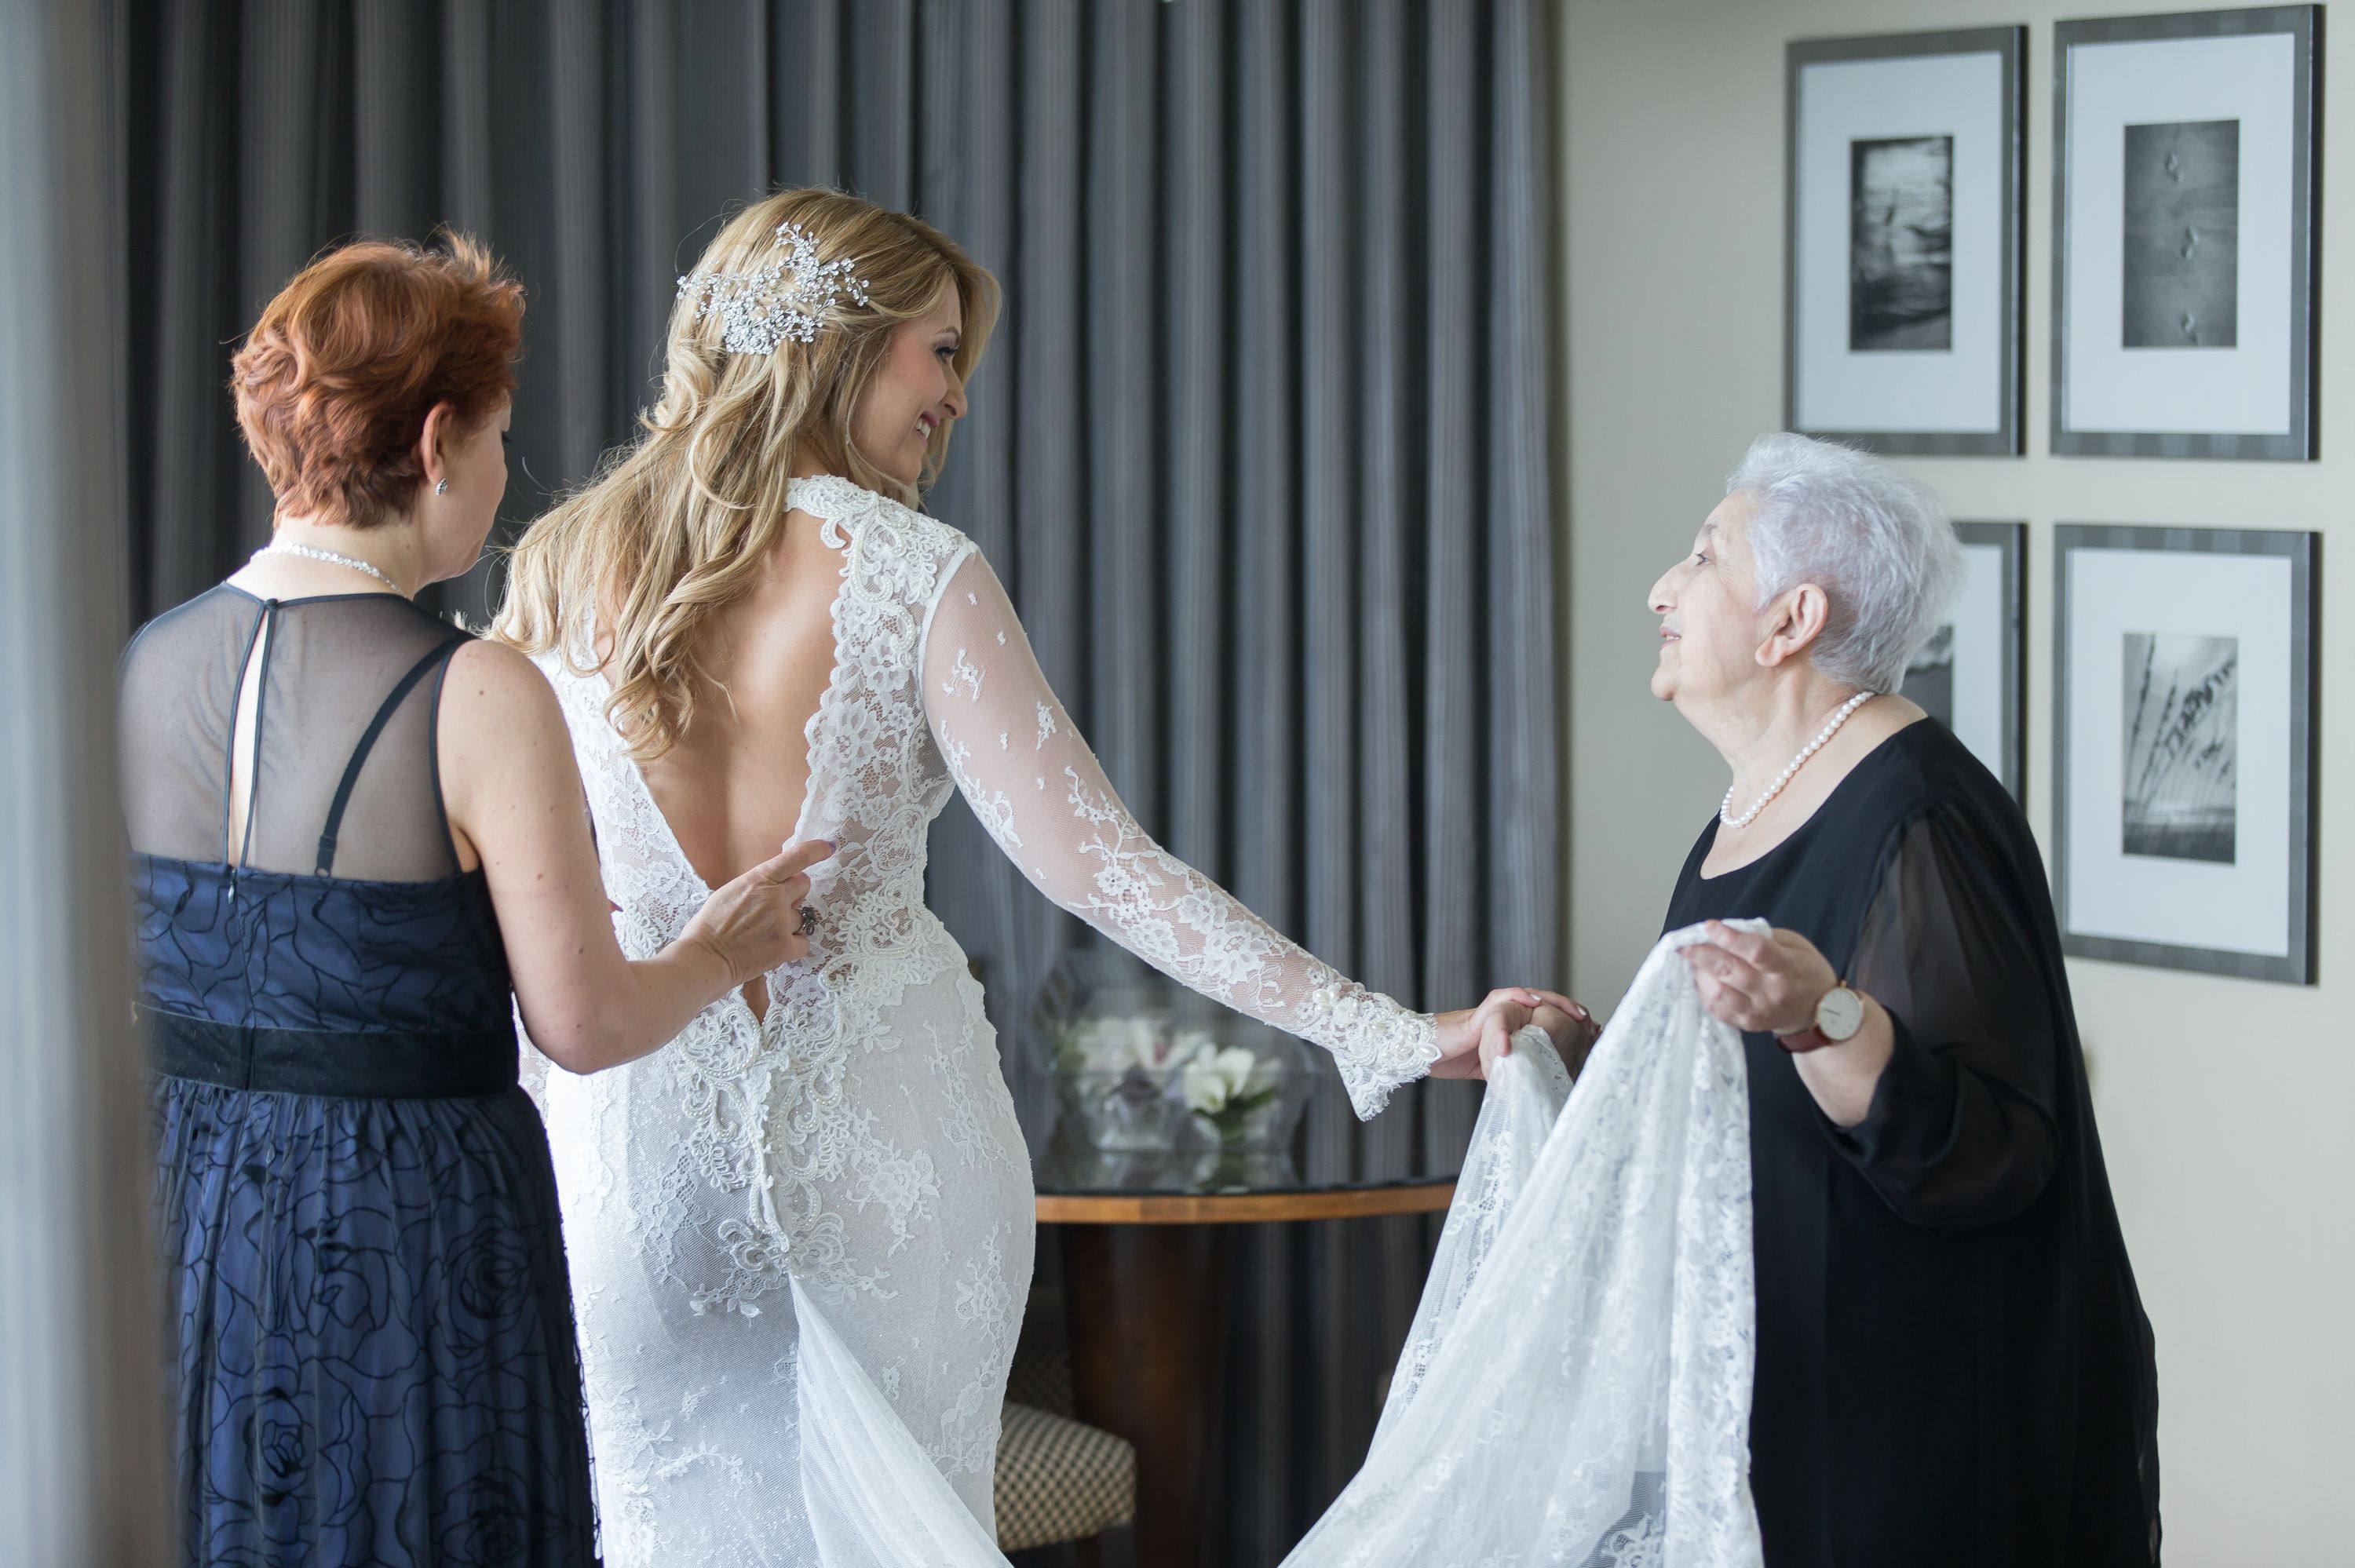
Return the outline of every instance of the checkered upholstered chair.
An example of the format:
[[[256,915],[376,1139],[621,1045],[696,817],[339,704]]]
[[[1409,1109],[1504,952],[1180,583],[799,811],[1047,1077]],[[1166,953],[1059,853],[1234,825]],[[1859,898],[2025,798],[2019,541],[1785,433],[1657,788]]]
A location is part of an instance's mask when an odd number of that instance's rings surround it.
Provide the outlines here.
[[[1074,1419],[1070,1364],[1060,1307],[1052,1293],[1042,1291],[1033,1299],[1010,1373],[994,1480],[998,1544],[1008,1552],[1068,1542],[1092,1542],[1104,1531],[1134,1520],[1137,1462],[1128,1441]]]

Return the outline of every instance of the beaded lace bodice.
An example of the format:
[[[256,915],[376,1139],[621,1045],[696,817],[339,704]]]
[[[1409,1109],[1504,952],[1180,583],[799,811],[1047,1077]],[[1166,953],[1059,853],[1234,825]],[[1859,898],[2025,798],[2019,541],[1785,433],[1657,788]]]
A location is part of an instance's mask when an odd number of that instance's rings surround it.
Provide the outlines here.
[[[1355,1107],[1368,1117],[1438,1055],[1434,1021],[1345,980],[1154,842],[1127,811],[1040,673],[1004,590],[968,540],[949,526],[837,477],[795,481],[789,497],[842,556],[832,677],[805,730],[811,775],[794,834],[837,846],[813,874],[811,952],[767,976],[771,1006],[757,1019],[739,994],[711,1005],[664,1052],[584,1081],[540,1075],[564,1195],[611,1561],[794,1562],[809,1521],[776,1466],[793,1462],[796,1300],[827,1320],[915,1438],[985,1523],[1003,1383],[1030,1270],[1028,1165],[976,987],[955,943],[923,903],[928,825],[958,789],[999,844],[1049,897],[1190,987],[1333,1050]],[[559,694],[581,765],[621,946],[632,957],[650,956],[677,936],[707,895],[605,713],[612,691],[580,650],[538,659]],[[774,1385],[740,1411],[746,1383]]]
[[[811,956],[768,976],[773,1005],[756,1024],[740,996],[714,1005],[679,1040],[701,1121],[692,1154],[706,1181],[763,1194],[757,1215],[722,1239],[741,1272],[714,1305],[748,1300],[782,1281],[786,1249],[801,1247],[822,1288],[851,1282],[807,1175],[840,1169],[846,1159],[839,1103],[844,993],[859,991],[870,1013],[956,959],[949,937],[922,904],[928,827],[955,787],[1001,848],[1048,896],[1185,985],[1332,1051],[1359,1116],[1373,1116],[1399,1084],[1422,1075],[1438,1054],[1434,1022],[1348,980],[1266,925],[1222,889],[1162,849],[1130,815],[1042,675],[1003,588],[969,541],[947,525],[837,477],[794,481],[790,504],[823,520],[826,542],[846,555],[834,612],[837,665],[806,732],[811,775],[794,840],[830,839],[837,853],[814,873]],[[625,952],[648,957],[676,935],[710,891],[688,863],[602,710],[610,689],[548,656],[580,747]]]

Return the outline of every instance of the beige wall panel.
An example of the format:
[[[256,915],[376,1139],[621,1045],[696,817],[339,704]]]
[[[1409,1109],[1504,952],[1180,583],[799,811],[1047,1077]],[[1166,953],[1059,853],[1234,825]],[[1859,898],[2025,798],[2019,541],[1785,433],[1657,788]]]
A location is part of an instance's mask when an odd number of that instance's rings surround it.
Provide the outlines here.
[[[1614,1002],[1653,938],[1678,864],[1728,781],[1715,753],[1645,689],[1657,648],[1644,590],[1685,546],[1749,439],[1781,422],[1785,43],[1796,38],[2028,23],[2027,458],[1902,461],[1965,517],[2029,521],[2030,816],[2051,850],[2052,543],[2057,520],[2319,530],[2323,533],[2319,984],[2300,988],[2073,959],[2071,968],[2116,1200],[2158,1342],[2167,1561],[2182,1568],[2344,1563],[2351,1560],[2342,1501],[2355,1467],[2355,1024],[2354,832],[2355,599],[2335,565],[2354,546],[2355,372],[2343,323],[2355,319],[2355,206],[2330,188],[2332,172],[2355,166],[2355,117],[2324,101],[2322,461],[2260,464],[2048,456],[2052,21],[2151,6],[1935,5],[1911,0],[1568,0],[1561,18],[1569,582],[1566,615],[1572,804],[1569,978],[1589,1003]]]

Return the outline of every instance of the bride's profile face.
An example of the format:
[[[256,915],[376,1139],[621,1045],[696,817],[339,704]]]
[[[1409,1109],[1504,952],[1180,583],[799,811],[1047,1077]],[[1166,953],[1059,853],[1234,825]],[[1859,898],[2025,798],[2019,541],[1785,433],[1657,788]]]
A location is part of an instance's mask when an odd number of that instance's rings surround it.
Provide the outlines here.
[[[907,485],[918,483],[930,451],[967,408],[964,388],[953,361],[962,338],[962,302],[958,289],[949,285],[928,315],[903,323],[894,330],[884,363],[868,388],[854,422],[854,439],[861,454],[885,473]]]

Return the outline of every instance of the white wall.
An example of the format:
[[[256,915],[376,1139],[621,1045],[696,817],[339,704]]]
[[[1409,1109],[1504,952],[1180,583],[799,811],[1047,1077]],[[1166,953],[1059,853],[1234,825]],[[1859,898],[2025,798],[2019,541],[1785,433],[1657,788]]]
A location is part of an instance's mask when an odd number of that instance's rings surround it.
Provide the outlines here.
[[[2355,112],[2324,100],[2322,461],[2271,464],[2051,458],[2047,455],[2052,36],[2055,17],[2157,8],[2095,4],[2000,5],[1966,0],[1564,0],[1560,23],[1566,331],[1572,898],[1571,982],[1589,1002],[1614,1001],[1653,938],[1678,865],[1728,780],[1715,755],[1645,687],[1657,646],[1643,593],[1683,548],[1751,437],[1781,422],[1785,43],[1795,38],[2025,23],[2029,30],[2027,458],[1909,461],[1960,516],[2029,521],[2030,820],[2050,839],[2051,546],[2055,521],[2194,524],[2323,531],[2322,787],[2318,797],[2321,982],[2300,988],[2079,960],[2071,969],[2111,1174],[2158,1350],[2167,1560],[2183,1568],[2355,1563],[2344,1499],[2355,1492],[2355,838],[2346,816],[2355,806],[2355,599],[2336,562],[2355,542],[2346,501],[2355,471],[2355,204],[2330,176],[2355,164]]]

